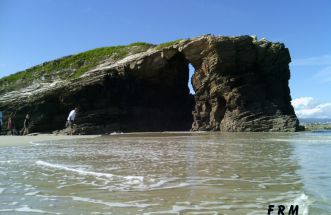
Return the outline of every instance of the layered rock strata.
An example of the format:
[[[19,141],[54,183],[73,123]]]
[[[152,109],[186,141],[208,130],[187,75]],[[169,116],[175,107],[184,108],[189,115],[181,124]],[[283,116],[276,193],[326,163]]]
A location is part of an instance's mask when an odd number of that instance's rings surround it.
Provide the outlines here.
[[[118,61],[106,60],[76,79],[72,80],[56,80],[51,83],[37,82],[16,91],[7,92],[0,94],[0,110],[17,111],[17,123],[23,120],[25,113],[30,112],[33,118],[32,131],[46,132],[62,129],[65,123],[67,115],[71,108],[78,105],[81,109],[77,119],[80,133],[88,134],[93,133],[106,133],[114,131],[130,132],[135,131],[170,131],[190,130],[197,131],[201,130],[214,131],[298,131],[298,121],[290,102],[291,98],[288,83],[290,77],[289,64],[291,59],[287,48],[281,43],[273,43],[266,40],[258,40],[250,36],[229,37],[206,35],[196,38],[178,41],[165,47],[153,47],[144,52],[128,56]],[[196,94],[190,96],[187,84],[189,77],[189,63],[196,69],[191,81]]]

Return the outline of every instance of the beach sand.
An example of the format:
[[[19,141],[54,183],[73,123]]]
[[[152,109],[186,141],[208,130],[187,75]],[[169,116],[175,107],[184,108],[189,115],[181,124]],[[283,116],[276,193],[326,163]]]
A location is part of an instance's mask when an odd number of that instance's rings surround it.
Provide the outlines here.
[[[14,146],[25,145],[29,144],[32,142],[44,141],[53,140],[59,140],[74,139],[78,139],[93,138],[101,136],[99,135],[75,135],[71,136],[67,135],[63,135],[45,134],[37,134],[39,135],[31,136],[0,136],[0,147]]]

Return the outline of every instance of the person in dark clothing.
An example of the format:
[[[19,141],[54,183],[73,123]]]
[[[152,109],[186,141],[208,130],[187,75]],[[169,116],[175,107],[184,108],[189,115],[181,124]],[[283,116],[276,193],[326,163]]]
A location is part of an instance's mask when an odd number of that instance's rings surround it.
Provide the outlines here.
[[[3,122],[3,115],[1,110],[0,113],[0,136],[2,132]]]
[[[29,128],[31,120],[29,114],[27,114],[24,121],[24,126],[23,130],[24,128],[23,135],[28,135],[29,133]]]
[[[8,122],[7,127],[11,134],[11,135],[15,135],[16,134],[15,129],[14,120],[16,113],[15,111],[15,113],[11,113],[8,119]]]

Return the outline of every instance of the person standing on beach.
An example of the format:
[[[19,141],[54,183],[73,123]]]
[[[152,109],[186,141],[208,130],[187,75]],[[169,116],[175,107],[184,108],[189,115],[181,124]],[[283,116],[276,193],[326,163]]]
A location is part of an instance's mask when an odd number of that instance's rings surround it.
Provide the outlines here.
[[[3,122],[3,115],[1,111],[0,112],[0,136],[2,132]]]
[[[29,133],[29,127],[31,119],[30,118],[29,114],[27,114],[24,121],[24,125],[23,130],[24,128],[23,133],[23,135],[28,135]]]
[[[73,125],[77,112],[78,112],[78,108],[77,107],[73,110],[71,110],[67,119],[67,124],[70,129],[70,135],[73,135],[75,131],[74,127],[74,123]]]
[[[8,119],[8,122],[7,127],[11,134],[11,135],[15,135],[16,133],[15,129],[14,120],[16,113],[15,111],[15,113],[11,113]]]

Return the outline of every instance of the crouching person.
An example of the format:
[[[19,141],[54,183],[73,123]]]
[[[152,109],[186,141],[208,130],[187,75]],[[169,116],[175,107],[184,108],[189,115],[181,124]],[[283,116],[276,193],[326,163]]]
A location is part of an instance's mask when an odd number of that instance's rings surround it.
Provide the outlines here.
[[[69,133],[71,135],[73,135],[74,134],[76,129],[75,128],[74,123],[76,116],[77,112],[78,114],[78,109],[77,107],[73,110],[71,110],[68,116],[66,126],[67,124],[67,128],[68,126],[70,130]]]

